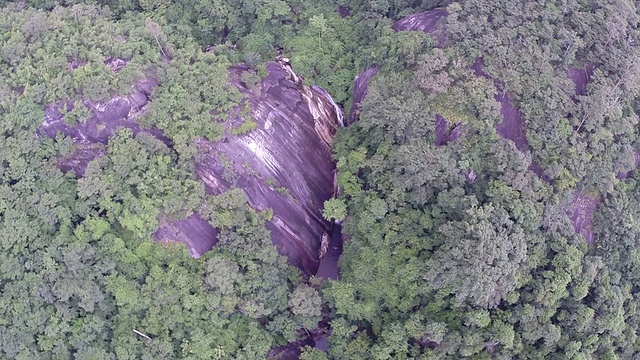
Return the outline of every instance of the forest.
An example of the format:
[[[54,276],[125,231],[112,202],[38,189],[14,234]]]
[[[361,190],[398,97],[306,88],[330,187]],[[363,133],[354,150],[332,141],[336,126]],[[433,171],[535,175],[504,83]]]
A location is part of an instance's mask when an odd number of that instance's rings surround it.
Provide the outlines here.
[[[640,8],[631,0],[85,0],[0,0],[0,359],[305,359],[634,359],[640,356],[640,204]]]

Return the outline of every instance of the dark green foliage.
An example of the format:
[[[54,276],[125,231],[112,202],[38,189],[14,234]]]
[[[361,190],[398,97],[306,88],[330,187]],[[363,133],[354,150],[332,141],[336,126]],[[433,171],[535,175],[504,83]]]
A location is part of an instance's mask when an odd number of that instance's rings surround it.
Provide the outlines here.
[[[0,73],[4,87],[22,93],[40,105],[49,104],[62,100],[72,99],[75,95],[95,100],[105,100],[115,93],[127,93],[134,80],[141,78],[149,66],[158,62],[159,57],[153,40],[142,35],[141,18],[122,20],[116,28],[110,20],[111,12],[108,8],[100,8],[83,5],[75,5],[71,8],[58,8],[48,13],[31,9],[17,11],[16,6],[2,7],[0,16],[3,20],[1,41],[2,47]],[[104,63],[109,57],[128,60],[128,64],[116,74]]]
[[[617,173],[633,167],[637,115],[630,105],[637,95],[634,63],[638,56],[628,43],[638,35],[631,23],[636,11],[631,4],[609,5],[599,8],[530,2],[502,4],[474,1],[450,5],[447,29],[451,47],[444,50],[415,47],[419,53],[405,52],[390,57],[404,60],[400,68],[409,68],[400,74],[381,73],[370,88],[359,122],[342,132],[334,145],[349,216],[344,229],[350,235],[341,264],[342,281],[330,283],[324,293],[336,313],[331,353],[335,358],[409,358],[420,355],[426,358],[630,358],[637,355],[634,247],[633,217],[635,186],[614,180]],[[532,152],[524,153],[496,134],[495,126],[501,122],[500,105],[494,99],[494,84],[468,70],[479,55],[484,58],[486,72],[503,84],[523,113]],[[608,193],[594,220],[598,229],[594,246],[575,234],[569,218],[576,184],[587,194]],[[584,64],[597,67],[585,94],[573,102],[574,87],[564,72],[567,68]],[[461,138],[444,146],[435,147],[435,114],[442,114],[450,123],[461,122]],[[607,22],[586,28],[571,22],[580,16],[586,21],[617,12],[615,33]],[[553,183],[547,185],[528,169],[532,160],[538,161]],[[407,38],[401,43],[408,48],[411,43]]]
[[[487,73],[504,82],[506,90],[515,97],[527,123],[527,137],[531,145],[534,159],[539,162],[560,189],[568,189],[581,182],[588,187],[607,192],[612,189],[612,174],[632,168],[633,149],[632,144],[637,135],[633,124],[637,124],[637,116],[629,106],[638,94],[638,81],[636,63],[638,51],[633,45],[637,36],[635,28],[637,13],[634,5],[628,2],[606,2],[599,5],[588,3],[555,4],[533,1],[518,3],[473,1],[463,6],[456,4],[450,6],[448,33],[452,41],[462,45],[455,48],[461,53],[484,57]],[[584,96],[577,96],[577,102],[571,101],[575,88],[564,72],[571,67],[580,68],[596,69]],[[471,21],[474,19],[491,19],[491,21]]]
[[[195,180],[190,159],[196,138],[218,139],[224,129],[225,114],[237,104],[240,95],[227,85],[227,57],[203,52],[191,41],[175,44],[175,33],[167,35],[160,24],[133,12],[116,21],[110,9],[83,5],[56,8],[46,12],[7,5],[1,9],[0,110],[0,288],[0,358],[171,359],[263,358],[270,348],[294,339],[300,327],[313,328],[320,318],[321,300],[316,290],[303,284],[299,272],[288,265],[272,244],[265,223],[271,211],[257,213],[248,206],[241,191],[232,191],[213,198],[204,194],[204,185]],[[58,170],[58,160],[77,149],[67,137],[48,138],[37,131],[43,122],[45,105],[62,101],[104,100],[128,93],[132,84],[142,78],[157,78],[160,83],[140,122],[163,130],[171,142],[167,144],[146,133],[122,129],[109,138],[105,154],[92,160],[80,180]],[[182,244],[154,244],[150,238],[159,225],[187,217],[197,210],[220,231],[218,246],[201,259],[192,259]],[[109,58],[126,59],[128,63],[116,72],[104,63]],[[69,113],[65,121],[71,124],[86,121],[90,113]]]
[[[78,196],[90,206],[105,214],[107,221],[117,224],[141,239],[148,238],[158,226],[157,219],[161,216],[170,220],[184,218],[198,207],[204,196],[204,186],[189,177],[191,176],[175,167],[175,158],[164,144],[150,135],[142,134],[133,139],[130,131],[124,130],[118,135],[110,140],[108,154],[91,162],[88,167],[85,174],[78,182]],[[137,154],[133,158],[130,154]]]
[[[311,330],[325,314],[331,316],[330,352],[305,347],[301,359],[630,359],[638,357],[640,193],[637,173],[618,177],[635,168],[639,144],[637,131],[640,88],[638,10],[632,1],[418,1],[394,0],[314,1],[126,0],[74,1],[36,0],[25,3],[0,3],[0,358],[109,359],[263,359],[270,348],[296,340],[302,327]],[[281,52],[306,81],[323,86],[340,106],[350,107],[353,76],[374,64],[381,70],[370,86],[358,123],[340,131],[333,142],[341,197],[325,203],[325,218],[343,219],[347,240],[340,263],[341,279],[324,283],[321,290],[305,282],[275,249],[265,224],[274,213],[252,209],[240,188],[210,196],[192,174],[198,139],[220,140],[225,132],[242,137],[257,126],[250,118],[231,127],[228,116],[247,110],[238,91],[228,83],[228,68],[242,61],[258,71],[241,79],[254,88],[266,75],[264,64]],[[113,134],[79,180],[59,170],[58,160],[81,147],[61,135],[53,140],[37,132],[45,117],[44,106],[58,103],[68,125],[83,123],[91,114],[81,104],[129,94],[133,84],[143,79],[159,80],[149,103],[135,118],[143,127],[160,129],[168,139],[122,129]],[[200,259],[191,258],[183,245],[150,241],[159,225],[188,217],[196,211],[219,231],[218,244]],[[446,5],[447,47],[440,49],[432,36],[418,32],[395,32],[389,27],[402,16]],[[499,135],[495,127],[502,122],[500,101],[508,96],[522,115],[527,144],[515,144]],[[593,198],[598,207],[593,218],[595,243],[587,243],[575,230],[571,219],[576,193]],[[443,116],[461,137],[436,147],[435,115]],[[578,94],[567,72],[572,69],[590,79]],[[470,67],[481,56],[486,77],[478,77]],[[530,170],[534,161],[549,178],[547,182]],[[338,6],[350,6],[351,14],[343,18],[335,11]],[[115,58],[127,62],[116,70]]]

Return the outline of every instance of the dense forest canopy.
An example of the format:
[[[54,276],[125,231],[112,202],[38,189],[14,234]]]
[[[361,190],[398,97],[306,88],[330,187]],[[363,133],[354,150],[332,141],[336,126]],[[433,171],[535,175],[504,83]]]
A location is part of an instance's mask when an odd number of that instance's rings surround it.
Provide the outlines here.
[[[640,89],[639,10],[628,0],[543,1],[271,0],[258,1],[128,0],[86,1],[37,0],[0,3],[0,355],[1,359],[262,359],[267,357],[313,359],[629,359],[640,356],[640,286],[640,178],[635,168],[640,162]],[[298,167],[274,167],[288,159]]]

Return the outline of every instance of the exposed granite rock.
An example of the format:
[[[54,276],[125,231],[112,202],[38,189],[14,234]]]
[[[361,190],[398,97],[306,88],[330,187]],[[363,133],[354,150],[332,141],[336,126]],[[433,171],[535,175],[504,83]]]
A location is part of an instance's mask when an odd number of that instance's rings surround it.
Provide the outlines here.
[[[447,41],[445,34],[444,21],[448,13],[443,9],[435,9],[428,11],[410,15],[396,22],[392,25],[392,29],[396,31],[420,31],[428,33],[434,36],[438,42],[438,47],[444,47]],[[357,75],[354,80],[353,105],[349,113],[347,120],[347,124],[351,124],[358,120],[361,104],[367,93],[369,82],[378,72],[378,68],[373,66]],[[436,137],[440,136],[436,141],[436,145],[443,145],[448,141],[453,141],[459,137],[461,128],[456,123],[450,130],[447,120],[440,116],[435,119],[435,127]],[[445,140],[445,132],[447,140]]]
[[[335,11],[341,18],[345,18],[351,15],[352,10],[350,7],[346,6],[338,6]]]
[[[303,339],[289,343],[286,345],[280,346],[272,349],[268,352],[267,357],[268,359],[281,360],[296,360],[300,359],[301,354],[304,347],[307,346],[314,347],[314,340],[310,338],[305,338]]]
[[[93,115],[85,121],[74,125],[70,125],[64,122],[64,108],[68,112],[74,110],[74,103],[70,102],[45,106],[45,117],[41,130],[48,136],[54,138],[58,132],[72,138],[76,144],[92,144],[99,143],[106,144],[109,138],[120,128],[129,128],[136,134],[141,131],[149,132],[164,142],[169,143],[168,139],[158,129],[143,129],[134,119],[148,102],[152,90],[158,83],[153,79],[146,79],[133,86],[130,96],[117,96],[105,103],[83,100],[83,104]]]
[[[443,20],[446,19],[447,13],[445,9],[436,9],[411,15],[399,20],[392,25],[392,29],[396,31],[420,31],[428,33],[434,36],[438,41],[438,46],[441,47],[445,46],[446,42]],[[358,118],[361,104],[367,93],[369,82],[378,72],[378,68],[373,66],[357,75],[354,80],[353,93],[353,105],[349,113],[347,120],[347,124],[353,124]]]
[[[242,74],[253,70],[241,64],[230,69],[230,82],[238,88],[250,105],[252,118],[258,124],[256,129],[244,135],[228,136],[223,141],[213,142],[202,140],[198,142],[199,154],[196,158],[196,174],[205,184],[209,193],[216,194],[236,186],[244,191],[252,207],[257,210],[273,209],[274,217],[266,224],[272,235],[272,240],[282,254],[288,256],[290,263],[302,269],[309,274],[314,274],[318,266],[321,240],[324,233],[329,230],[329,224],[320,216],[324,203],[333,193],[333,164],[329,144],[341,119],[341,113],[325,91],[316,86],[307,86],[292,70],[286,58],[267,64],[268,76],[255,87],[248,87],[242,80]]]
[[[396,31],[419,31],[431,34],[438,42],[438,47],[444,47],[447,41],[444,24],[444,20],[448,14],[445,9],[435,9],[407,16],[393,24],[392,29]]]
[[[582,96],[586,95],[587,86],[590,81],[593,74],[593,70],[590,66],[585,66],[581,68],[570,68],[566,71],[568,78],[572,80],[575,86],[575,94]]]
[[[247,66],[237,65],[230,69],[229,82],[238,88],[250,106],[250,119],[245,119],[238,110],[231,122],[236,125],[252,119],[258,128],[242,135],[227,134],[223,140],[214,142],[199,139],[196,144],[199,151],[195,159],[196,176],[203,181],[209,194],[218,194],[235,186],[244,191],[251,206],[256,210],[273,209],[274,217],[266,224],[272,235],[272,240],[282,254],[286,255],[291,263],[310,275],[315,273],[319,263],[321,238],[330,230],[330,224],[320,216],[324,201],[330,198],[334,190],[334,167],[329,144],[343,120],[340,109],[325,90],[317,86],[308,86],[293,71],[287,59],[282,58],[267,65],[268,76],[252,88],[243,81],[243,74],[254,71]],[[90,161],[105,154],[109,138],[120,128],[130,128],[134,133],[149,132],[170,146],[170,141],[160,130],[142,128],[135,119],[149,101],[152,89],[159,84],[153,80],[145,80],[135,85],[130,96],[117,96],[105,103],[82,102],[91,112],[90,119],[75,125],[65,124],[63,110],[72,111],[73,103],[51,105],[46,107],[41,133],[53,138],[60,132],[74,140],[75,152],[58,162],[63,171],[74,171],[80,178]],[[192,256],[199,257],[217,243],[217,231],[196,213],[186,219],[167,223],[160,219],[161,225],[153,236],[156,241],[185,242]],[[124,64],[116,59],[109,59],[115,70]]]
[[[514,107],[509,94],[504,89],[503,84],[493,79],[483,71],[483,59],[480,58],[471,66],[476,76],[483,77],[492,80],[496,88],[495,100],[501,105],[501,113],[503,120],[501,123],[496,125],[496,132],[503,138],[511,141],[515,144],[516,148],[522,152],[532,152],[525,134],[526,130],[526,126],[520,110]],[[528,168],[543,180],[547,182],[551,181],[537,162],[533,161]]]
[[[83,100],[81,105],[86,107],[91,116],[86,121],[71,125],[64,122],[65,113],[72,111],[74,107],[74,103],[70,101],[63,103],[49,105],[45,107],[45,118],[39,132],[54,139],[58,133],[71,137],[75,145],[75,151],[66,157],[59,160],[59,166],[64,171],[73,170],[78,177],[83,176],[87,166],[90,161],[106,153],[106,145],[110,136],[116,133],[118,129],[123,128],[131,129],[135,135],[140,132],[148,132],[170,146],[170,141],[159,129],[143,129],[135,120],[149,101],[149,97],[154,87],[158,85],[157,80],[148,78],[140,81],[132,87],[131,93],[127,96],[117,96],[106,102],[92,102],[88,100]]]
[[[76,144],[76,150],[66,157],[59,160],[58,165],[63,172],[73,171],[77,177],[82,177],[84,174],[89,163],[93,160],[106,154],[106,145],[101,143],[96,143],[90,144]]]
[[[449,124],[448,120],[439,114],[436,114],[435,121],[435,138],[436,136],[435,145],[437,146],[441,146],[445,145],[450,142],[456,140],[460,137],[462,128],[462,123],[458,122],[452,125]]]
[[[353,104],[351,109],[348,115],[347,121],[347,125],[351,124],[358,120],[362,101],[363,101],[367,93],[370,80],[378,73],[378,68],[374,66],[362,72],[355,77],[353,85]]]
[[[217,242],[218,231],[205,220],[200,215],[196,213],[182,220],[174,221],[170,223],[166,223],[158,228],[158,229],[153,235],[153,240],[160,242],[181,242],[185,244],[192,257],[198,258],[211,249]]]
[[[339,269],[338,262],[343,250],[342,227],[339,221],[335,221],[333,226],[331,239],[328,244],[325,256],[323,256],[315,276],[320,279],[324,280],[329,279],[337,280],[339,277]]]

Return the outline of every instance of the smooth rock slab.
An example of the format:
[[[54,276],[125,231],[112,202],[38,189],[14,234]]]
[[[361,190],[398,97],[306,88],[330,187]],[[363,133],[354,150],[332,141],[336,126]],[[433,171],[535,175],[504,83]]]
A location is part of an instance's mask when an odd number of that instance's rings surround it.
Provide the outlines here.
[[[251,120],[257,124],[257,128],[244,135],[228,135],[222,141],[212,142],[202,140],[198,142],[199,154],[196,158],[196,174],[205,183],[208,193],[217,194],[234,187],[242,189],[247,196],[250,206],[257,210],[272,209],[274,213],[273,219],[266,224],[271,233],[273,242],[281,254],[286,255],[291,263],[309,274],[315,274],[319,264],[320,246],[323,234],[330,231],[330,224],[322,218],[321,212],[324,202],[330,198],[334,190],[333,174],[334,165],[329,144],[342,115],[326,92],[315,86],[307,86],[292,70],[286,58],[267,64],[268,76],[251,88],[241,81],[244,73],[254,71],[241,65],[230,68],[230,82],[237,87],[249,103],[251,110]]]
[[[435,9],[410,15],[394,23],[392,29],[396,31],[421,31],[432,35],[438,42],[438,47],[444,47],[447,41],[443,20],[447,17],[448,14],[446,10],[442,9]]]
[[[243,64],[230,68],[228,81],[241,92],[250,109],[248,116],[239,110],[232,114],[229,124],[234,128],[247,121],[256,122],[257,128],[245,134],[235,135],[228,133],[221,141],[213,142],[202,139],[195,142],[199,151],[195,158],[195,175],[204,183],[208,194],[218,194],[237,186],[246,194],[250,206],[257,210],[273,209],[274,216],[266,225],[279,252],[288,257],[289,262],[308,275],[315,274],[320,260],[320,245],[323,235],[330,231],[330,224],[321,217],[324,201],[331,197],[334,191],[334,165],[329,144],[342,121],[342,113],[325,90],[317,86],[308,86],[293,71],[287,58],[267,64],[268,76],[252,87],[243,82],[243,75],[254,71]],[[135,85],[130,96],[117,96],[104,103],[83,101],[92,117],[73,126],[65,123],[62,109],[72,110],[73,102],[48,105],[45,110],[45,118],[39,133],[55,138],[58,132],[70,137],[76,146],[75,152],[58,162],[62,171],[74,171],[77,176],[82,177],[89,161],[105,154],[109,139],[119,128],[129,128],[136,134],[140,132],[150,133],[171,147],[171,142],[160,130],[142,128],[136,118],[150,100],[150,95],[157,82],[153,80],[145,80]],[[168,223],[163,221],[153,237],[157,242],[184,242],[193,257],[199,257],[217,243],[218,231],[197,213],[185,219]]]
[[[185,219],[176,221],[160,226],[157,231],[153,234],[153,239],[158,242],[180,242],[184,243],[189,251],[191,256],[195,258],[199,258],[212,248],[217,242],[218,231],[205,220],[197,213],[190,216]]]
[[[379,71],[377,67],[373,66],[362,72],[355,77],[353,84],[353,104],[347,118],[347,125],[353,124],[353,123],[358,120],[361,108],[361,104],[365,97],[368,91],[369,82]]]

